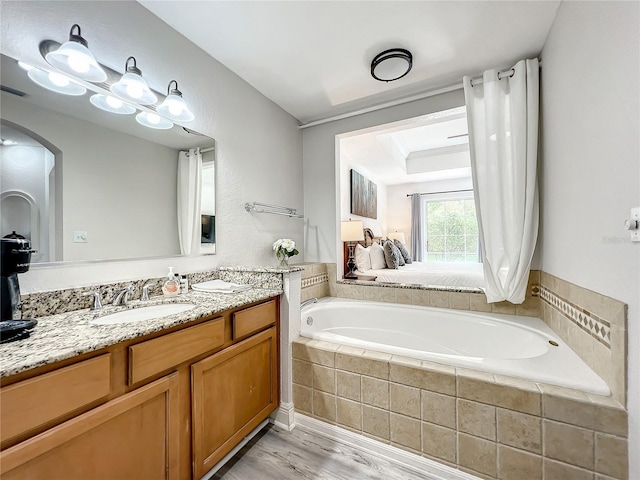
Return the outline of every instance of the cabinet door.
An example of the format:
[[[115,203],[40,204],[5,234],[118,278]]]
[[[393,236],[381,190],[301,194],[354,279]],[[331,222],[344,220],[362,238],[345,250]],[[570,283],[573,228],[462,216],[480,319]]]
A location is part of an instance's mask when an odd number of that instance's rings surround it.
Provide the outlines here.
[[[39,478],[72,480],[125,479],[177,479],[179,426],[178,397],[178,375],[173,374],[116,399],[4,451],[0,455],[0,474],[3,480]]]
[[[212,468],[248,434],[262,422],[278,405],[277,374],[278,370],[276,329],[273,327],[192,365],[192,416],[194,477],[199,478]]]

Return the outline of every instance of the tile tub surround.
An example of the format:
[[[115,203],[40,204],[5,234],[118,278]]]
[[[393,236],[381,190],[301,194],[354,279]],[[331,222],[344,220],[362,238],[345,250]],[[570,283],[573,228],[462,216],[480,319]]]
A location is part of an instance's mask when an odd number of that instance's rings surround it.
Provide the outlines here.
[[[622,404],[626,401],[626,342],[627,304],[575,285],[542,271],[540,282],[541,318],[610,386],[614,398]]]
[[[483,312],[487,312],[537,317],[541,317],[539,290],[540,271],[532,270],[530,273],[525,301],[518,305],[509,302],[487,303],[485,295],[479,289],[460,287],[430,286],[411,284],[388,284],[375,282],[347,280],[335,281],[336,265],[327,263],[329,282],[330,296],[346,298],[407,304]]]
[[[607,480],[627,478],[627,414],[623,407],[613,399],[514,378],[375,352],[300,337],[293,344],[293,377],[294,405],[297,412],[484,478],[561,480],[575,478]]]
[[[320,298],[329,296],[329,278],[327,270],[327,264],[321,263],[299,263],[292,266],[303,268],[301,284],[301,302],[312,298]]]
[[[37,292],[21,296],[23,316],[25,318],[34,318],[71,312],[78,310],[90,308],[93,302],[93,298],[89,296],[82,296],[83,292],[99,291],[103,305],[109,305],[118,293],[128,285],[133,284],[135,289],[130,298],[135,299],[140,298],[143,286],[148,283],[156,283],[156,286],[149,290],[149,297],[162,296],[161,286],[167,275],[158,277],[134,280],[45,292]],[[265,267],[220,267],[213,270],[186,274],[188,279],[190,288],[193,284],[216,279],[237,283],[250,284],[257,288],[274,289],[281,290],[283,286],[282,274],[299,270],[294,268],[287,270]]]

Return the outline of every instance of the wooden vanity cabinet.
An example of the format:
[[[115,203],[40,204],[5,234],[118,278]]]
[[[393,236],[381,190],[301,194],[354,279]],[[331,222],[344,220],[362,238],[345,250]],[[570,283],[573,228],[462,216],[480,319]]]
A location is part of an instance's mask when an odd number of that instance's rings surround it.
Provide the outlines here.
[[[3,450],[0,454],[0,477],[4,480],[32,478],[97,479],[180,479],[199,478],[209,470],[276,409],[279,402],[278,353],[279,304],[277,297],[257,304],[220,313],[195,325],[151,335],[145,339],[125,342],[96,353],[96,357],[45,367],[44,373],[5,379],[0,394],[2,418],[0,434]],[[236,317],[244,329],[242,337],[232,334]]]

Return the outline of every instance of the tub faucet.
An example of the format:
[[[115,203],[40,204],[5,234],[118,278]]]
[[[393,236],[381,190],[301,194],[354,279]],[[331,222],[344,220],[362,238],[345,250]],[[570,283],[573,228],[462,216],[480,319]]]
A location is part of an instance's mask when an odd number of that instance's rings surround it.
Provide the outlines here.
[[[300,306],[301,309],[308,305],[319,302],[318,301],[318,298],[314,297],[315,298],[312,298],[302,302]]]
[[[131,283],[117,294],[117,295],[113,301],[113,306],[127,306],[128,297],[135,289],[133,283]]]

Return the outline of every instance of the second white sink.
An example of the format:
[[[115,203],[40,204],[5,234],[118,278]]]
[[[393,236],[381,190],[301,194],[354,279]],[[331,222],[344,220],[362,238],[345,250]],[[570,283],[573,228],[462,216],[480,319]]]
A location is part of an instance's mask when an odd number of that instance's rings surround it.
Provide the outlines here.
[[[135,308],[114,313],[102,316],[89,321],[90,324],[99,325],[110,325],[144,321],[147,320],[152,320],[188,311],[194,308],[197,305],[189,303],[174,303],[170,304],[162,304]]]

